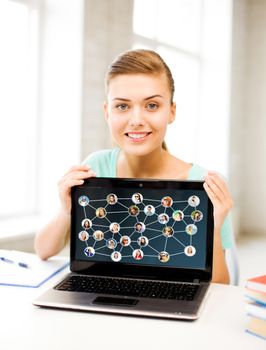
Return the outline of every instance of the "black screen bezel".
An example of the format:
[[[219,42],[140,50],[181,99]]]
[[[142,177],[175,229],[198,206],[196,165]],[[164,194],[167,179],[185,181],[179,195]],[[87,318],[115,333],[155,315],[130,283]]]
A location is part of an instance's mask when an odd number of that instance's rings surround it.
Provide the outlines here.
[[[115,191],[115,188],[140,188],[160,189],[201,190],[205,191],[203,187],[204,181],[176,180],[169,180],[118,178],[102,178],[101,177],[86,179],[83,185],[76,186],[71,189],[72,204],[70,232],[70,255],[71,259],[70,264],[70,270],[76,273],[105,276],[143,278],[156,280],[185,281],[192,281],[196,279],[203,281],[211,281],[212,275],[213,245],[213,234],[214,230],[213,215],[213,205],[208,197],[207,235],[206,240],[206,269],[196,269],[150,266],[144,266],[121,263],[107,262],[83,261],[75,259],[76,239],[76,233],[74,229],[76,219],[74,197],[76,191],[81,188],[96,187],[107,187]]]

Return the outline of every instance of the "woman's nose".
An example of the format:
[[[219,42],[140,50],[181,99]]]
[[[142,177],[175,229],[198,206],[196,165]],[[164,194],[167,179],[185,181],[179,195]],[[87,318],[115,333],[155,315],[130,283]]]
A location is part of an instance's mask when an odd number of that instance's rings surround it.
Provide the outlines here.
[[[141,112],[139,108],[134,108],[132,111],[129,121],[129,125],[132,126],[139,126],[144,125],[144,120],[142,116]]]

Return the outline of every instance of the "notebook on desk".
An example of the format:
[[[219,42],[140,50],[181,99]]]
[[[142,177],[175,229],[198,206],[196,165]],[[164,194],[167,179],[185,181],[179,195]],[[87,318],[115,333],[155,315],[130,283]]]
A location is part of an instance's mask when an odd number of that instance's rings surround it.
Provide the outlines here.
[[[51,278],[64,269],[69,265],[68,259],[61,257],[54,257],[47,261],[43,261],[35,254],[30,253],[21,251],[9,250],[0,250],[0,285],[35,288],[39,287]]]
[[[138,179],[104,178],[91,178],[82,185],[72,188],[71,238],[70,243],[71,251],[70,268],[71,272],[65,278],[34,301],[34,305],[47,307],[144,316],[192,320],[198,318],[209,287],[212,275],[213,231],[213,207],[203,187],[203,181],[144,180]]]

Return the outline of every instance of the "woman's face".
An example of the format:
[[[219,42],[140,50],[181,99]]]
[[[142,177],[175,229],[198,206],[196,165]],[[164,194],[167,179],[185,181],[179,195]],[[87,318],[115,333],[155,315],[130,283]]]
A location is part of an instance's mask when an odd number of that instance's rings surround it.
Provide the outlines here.
[[[120,75],[115,77],[110,81],[107,98],[105,105],[105,116],[107,121],[113,138],[119,147],[129,154],[136,155],[145,155],[162,147],[163,142],[168,124],[172,122],[175,118],[175,104],[170,103],[171,95],[166,76],[164,75],[130,74]]]

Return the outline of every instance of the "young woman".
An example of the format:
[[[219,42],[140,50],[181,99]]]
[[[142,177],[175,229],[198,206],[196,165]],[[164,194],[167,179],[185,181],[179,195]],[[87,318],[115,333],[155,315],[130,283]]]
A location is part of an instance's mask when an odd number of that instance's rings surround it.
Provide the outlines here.
[[[214,247],[213,270],[213,282],[229,283],[229,277],[224,255],[225,249],[230,248],[232,243],[232,233],[227,215],[232,206],[232,200],[227,185],[221,177],[213,172],[209,172],[195,164],[188,163],[175,157],[168,151],[164,140],[168,124],[172,123],[175,119],[176,105],[173,100],[174,90],[174,83],[171,72],[161,57],[153,51],[147,50],[132,50],[119,55],[109,67],[106,77],[106,100],[104,104],[104,113],[113,139],[118,147],[112,149],[99,151],[89,155],[82,165],[73,166],[62,178],[58,184],[61,207],[54,219],[45,227],[37,233],[35,241],[36,252],[43,260],[58,253],[65,245],[69,236],[71,201],[70,193],[71,187],[83,184],[83,180],[94,176],[138,178],[148,178],[190,180],[205,180],[204,187],[214,207]]]

